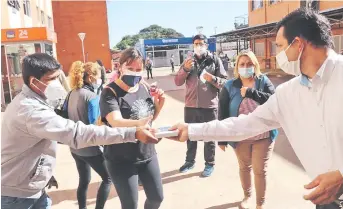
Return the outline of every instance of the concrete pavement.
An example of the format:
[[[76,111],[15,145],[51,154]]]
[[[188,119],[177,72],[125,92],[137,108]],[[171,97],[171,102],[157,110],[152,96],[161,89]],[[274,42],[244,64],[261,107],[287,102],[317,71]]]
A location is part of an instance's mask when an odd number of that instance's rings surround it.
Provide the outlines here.
[[[216,163],[215,170],[212,176],[208,178],[200,178],[199,175],[204,167],[203,152],[203,143],[200,142],[198,147],[197,162],[195,168],[188,173],[184,174],[178,173],[178,168],[184,163],[186,147],[185,143],[170,141],[164,139],[155,147],[157,148],[163,181],[165,197],[160,209],[215,209],[238,208],[239,201],[243,198],[243,194],[240,184],[237,159],[232,149],[223,152],[219,149],[216,150]],[[310,181],[299,162],[283,133],[281,133],[276,143],[274,153],[270,162],[268,172],[268,178],[267,203],[266,208],[271,209],[311,209],[315,207],[301,198],[305,192],[302,186]],[[58,145],[57,164],[55,172],[55,176],[59,184],[59,189],[52,189],[48,192],[52,199],[53,203],[52,209],[77,209],[76,191],[78,183],[78,176],[74,160],[70,154],[69,148],[63,145]],[[155,126],[170,125],[183,120],[184,91],[173,84],[173,77],[169,75],[168,69],[154,72],[156,76],[151,82],[158,81],[160,87],[166,90],[167,101],[164,108],[156,122]],[[94,208],[97,189],[102,179],[94,172],[92,172],[92,178],[88,193],[88,208]],[[121,208],[119,199],[113,187],[110,196],[106,204],[106,209],[116,209]],[[139,208],[143,208],[145,199],[144,189],[139,188]],[[288,79],[284,77],[272,77],[272,81],[278,84]]]

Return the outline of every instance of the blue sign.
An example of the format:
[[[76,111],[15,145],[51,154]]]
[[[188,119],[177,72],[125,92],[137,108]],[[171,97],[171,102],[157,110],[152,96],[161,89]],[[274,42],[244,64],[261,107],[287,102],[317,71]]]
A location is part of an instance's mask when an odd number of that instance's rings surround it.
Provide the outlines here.
[[[14,31],[8,30],[10,31],[6,31],[6,35],[7,39],[10,39],[15,38],[15,31]]]
[[[144,42],[144,46],[154,46],[173,45],[189,45],[193,44],[193,38],[191,37],[186,37],[182,38],[176,38],[158,39],[145,39]],[[213,52],[214,51],[216,50],[216,38],[208,38],[208,42],[209,44],[208,49]]]

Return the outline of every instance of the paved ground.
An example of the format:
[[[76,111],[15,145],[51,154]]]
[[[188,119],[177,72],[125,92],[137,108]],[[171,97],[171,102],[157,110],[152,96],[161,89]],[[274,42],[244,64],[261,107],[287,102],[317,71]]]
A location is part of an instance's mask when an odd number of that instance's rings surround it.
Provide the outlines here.
[[[165,198],[163,203],[160,209],[215,209],[238,208],[238,205],[243,196],[239,178],[237,161],[233,151],[230,149],[225,153],[217,148],[215,172],[211,178],[200,178],[199,176],[204,166],[203,153],[203,144],[199,143],[197,159],[197,163],[194,169],[190,172],[186,174],[179,174],[178,169],[184,162],[186,148],[186,144],[166,140],[162,140],[157,146],[158,155],[163,179]],[[269,166],[269,170],[267,200],[267,209],[311,209],[315,207],[311,204],[301,199],[304,192],[303,185],[311,181],[304,172],[303,169],[284,135],[282,133],[277,141],[272,159]],[[53,205],[52,209],[77,209],[76,190],[78,183],[78,176],[75,164],[70,154],[68,147],[59,145],[55,175],[59,183],[59,189],[55,189],[49,190],[49,195],[52,197]],[[156,122],[156,126],[175,124],[174,123],[183,119],[183,105],[184,91],[174,86],[173,81],[173,76],[170,76],[170,69],[166,68],[161,70],[155,70],[156,77],[148,82],[158,81],[160,87],[166,90],[167,100],[166,105],[160,116]],[[88,208],[94,208],[97,189],[100,183],[100,178],[96,173],[92,173],[92,179],[88,193]],[[114,188],[113,187],[111,193],[106,205],[105,209],[116,209],[120,208],[120,203]],[[144,191],[140,187],[139,192],[139,208],[143,208],[145,197]],[[287,77],[272,77],[272,80],[276,85],[288,79]]]

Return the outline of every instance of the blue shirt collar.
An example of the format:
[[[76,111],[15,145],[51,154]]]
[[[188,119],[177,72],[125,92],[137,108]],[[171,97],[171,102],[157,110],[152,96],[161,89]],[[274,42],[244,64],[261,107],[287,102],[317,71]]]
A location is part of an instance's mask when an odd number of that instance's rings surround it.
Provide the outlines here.
[[[311,88],[312,86],[312,82],[313,80],[317,80],[327,82],[331,74],[334,67],[335,59],[337,54],[336,53],[336,52],[331,49],[330,48],[327,59],[324,61],[322,65],[317,72],[315,76],[311,80],[305,75],[301,74],[300,77],[300,83],[305,86]]]

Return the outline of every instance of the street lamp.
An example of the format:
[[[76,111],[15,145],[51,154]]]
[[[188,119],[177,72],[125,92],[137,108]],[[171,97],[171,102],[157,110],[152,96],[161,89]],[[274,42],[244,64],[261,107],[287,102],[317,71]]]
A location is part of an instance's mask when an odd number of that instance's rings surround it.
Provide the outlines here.
[[[83,60],[85,64],[85,60],[84,45],[84,41],[86,34],[87,33],[78,33],[78,35],[81,41],[82,45]]]
[[[197,26],[196,29],[199,35],[200,33],[201,35],[203,28],[203,26]]]

